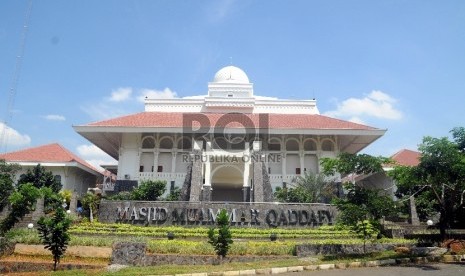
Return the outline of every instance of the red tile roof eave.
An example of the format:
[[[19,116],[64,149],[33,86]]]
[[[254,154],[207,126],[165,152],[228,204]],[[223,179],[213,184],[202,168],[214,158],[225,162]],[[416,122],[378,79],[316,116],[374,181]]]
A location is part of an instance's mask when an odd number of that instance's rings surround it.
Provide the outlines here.
[[[375,130],[380,130],[376,128],[316,114],[269,114],[269,124],[271,129],[352,129]],[[151,112],[143,112],[88,124],[82,126],[95,127],[99,126],[116,127],[148,127],[167,128],[171,127],[176,128],[183,127],[182,116],[187,113],[173,113]],[[203,116],[210,118],[210,122],[214,123],[225,114],[219,113],[197,113]],[[245,115],[254,123],[258,122],[260,114],[231,114],[231,116],[238,116]],[[289,123],[295,124],[289,127]],[[334,126],[325,126],[329,124]]]
[[[0,159],[4,159],[8,162],[31,163],[74,163],[78,164],[83,167],[81,169],[87,168],[86,171],[91,172],[95,172],[91,174],[99,175],[100,173],[98,170],[84,160],[80,158],[59,144],[57,143],[53,143],[35,147],[33,147],[8,153],[0,154]],[[41,156],[40,160],[37,156]]]

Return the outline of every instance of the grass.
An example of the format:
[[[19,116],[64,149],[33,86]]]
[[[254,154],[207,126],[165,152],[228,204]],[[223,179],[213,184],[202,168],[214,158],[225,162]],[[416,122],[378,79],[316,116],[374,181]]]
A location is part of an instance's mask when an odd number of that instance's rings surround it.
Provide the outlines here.
[[[306,261],[304,259],[292,258],[281,259],[273,260],[238,263],[225,263],[218,265],[162,265],[147,267],[129,267],[116,272],[109,273],[103,269],[62,271],[52,272],[48,271],[44,272],[34,272],[34,274],[21,274],[24,275],[54,275],[59,276],[76,275],[107,275],[122,276],[145,275],[169,275],[190,273],[211,272],[257,269],[276,267],[303,266],[312,264],[331,263],[347,263],[357,261],[363,262],[364,261],[389,259],[390,258],[405,258],[407,255],[390,251],[374,253],[361,255],[331,256],[325,256],[314,262]]]
[[[265,260],[245,263],[224,263],[220,265],[161,265],[154,267],[131,267],[111,274],[102,269],[94,269],[50,272],[50,271],[13,274],[14,275],[149,275],[175,274],[255,269],[275,267],[309,265],[309,261],[300,260],[296,257],[291,257],[294,253],[296,244],[359,244],[363,242],[345,229],[338,229],[332,226],[325,226],[318,228],[294,229],[290,228],[272,229],[242,228],[232,228],[235,240],[230,251],[230,255],[256,255],[265,256],[269,255],[282,256],[282,259]],[[208,244],[206,235],[207,227],[197,227],[187,228],[174,226],[170,227],[148,227],[120,224],[85,223],[72,226],[70,246],[77,245],[105,247],[109,247],[116,241],[129,241],[146,242],[149,253],[158,254],[214,255],[212,247]],[[387,251],[379,253],[361,255],[327,256],[323,257],[315,263],[335,263],[405,257],[406,256],[392,251]],[[14,229],[7,234],[9,238],[19,243],[34,244],[41,244],[36,230]],[[108,259],[82,258],[67,256],[62,259],[62,263],[95,264],[108,265]],[[51,262],[51,256],[24,256],[16,255],[10,257],[16,260],[27,260],[39,262]],[[411,244],[417,242],[413,240],[397,239],[380,239],[378,243]],[[278,234],[278,240],[274,242],[268,241],[271,233]],[[173,232],[176,238],[172,240],[166,240],[166,232]]]

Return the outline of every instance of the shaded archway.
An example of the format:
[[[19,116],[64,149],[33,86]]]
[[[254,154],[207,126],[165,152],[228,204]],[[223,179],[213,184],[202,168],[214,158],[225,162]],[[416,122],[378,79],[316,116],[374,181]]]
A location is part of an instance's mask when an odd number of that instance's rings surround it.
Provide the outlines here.
[[[211,182],[213,191],[212,192],[212,201],[241,202],[243,201],[243,172],[237,166],[231,165],[220,165],[212,170],[212,178]]]

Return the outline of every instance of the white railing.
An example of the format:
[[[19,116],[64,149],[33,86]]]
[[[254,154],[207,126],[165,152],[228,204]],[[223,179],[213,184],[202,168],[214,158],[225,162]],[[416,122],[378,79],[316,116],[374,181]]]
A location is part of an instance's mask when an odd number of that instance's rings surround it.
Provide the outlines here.
[[[172,180],[184,180],[186,176],[186,173],[176,173],[158,172],[143,172],[139,173],[139,179],[143,180],[144,179],[153,179]]]
[[[284,182],[288,183],[293,182],[294,179],[300,175],[293,174],[289,174],[285,176],[284,176],[281,174],[269,174],[270,182]]]
[[[103,191],[114,191],[115,183],[113,182],[108,182],[106,183],[100,183],[95,186]]]

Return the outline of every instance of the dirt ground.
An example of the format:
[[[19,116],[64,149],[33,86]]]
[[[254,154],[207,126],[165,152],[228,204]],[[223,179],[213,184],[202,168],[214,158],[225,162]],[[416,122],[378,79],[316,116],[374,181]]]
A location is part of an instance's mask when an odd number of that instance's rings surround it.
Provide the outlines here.
[[[87,257],[100,258],[110,258],[112,249],[108,247],[83,246],[82,246],[69,246],[66,251],[65,256]],[[16,244],[14,253],[24,255],[49,255],[51,254],[49,250],[45,249],[43,245],[34,245],[20,244]]]

